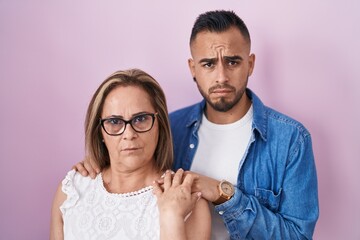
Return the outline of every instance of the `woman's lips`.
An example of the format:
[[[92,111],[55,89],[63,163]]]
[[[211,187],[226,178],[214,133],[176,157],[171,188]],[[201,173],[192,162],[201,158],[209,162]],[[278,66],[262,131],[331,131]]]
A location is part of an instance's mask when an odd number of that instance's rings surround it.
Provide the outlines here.
[[[126,152],[127,151],[135,151],[141,149],[137,147],[125,147],[127,148],[124,148],[121,150]]]

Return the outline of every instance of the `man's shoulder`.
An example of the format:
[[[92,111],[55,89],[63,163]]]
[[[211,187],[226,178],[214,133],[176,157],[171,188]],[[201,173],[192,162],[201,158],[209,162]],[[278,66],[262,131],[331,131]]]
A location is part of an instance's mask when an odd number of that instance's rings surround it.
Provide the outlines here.
[[[305,136],[310,134],[306,127],[299,121],[292,117],[284,113],[278,111],[272,108],[266,106],[265,109],[266,114],[268,119],[269,126],[273,126],[275,125],[279,127],[283,131],[287,129],[289,130],[291,129],[295,131],[298,131],[301,135]]]
[[[308,130],[304,126],[304,125],[297,120],[262,103],[260,99],[254,92],[247,88],[247,93],[253,103],[254,115],[253,114],[254,120],[254,124],[257,129],[261,132],[266,135],[268,131],[272,130],[279,131],[283,131],[287,130],[293,132],[298,132],[304,135],[309,135]]]

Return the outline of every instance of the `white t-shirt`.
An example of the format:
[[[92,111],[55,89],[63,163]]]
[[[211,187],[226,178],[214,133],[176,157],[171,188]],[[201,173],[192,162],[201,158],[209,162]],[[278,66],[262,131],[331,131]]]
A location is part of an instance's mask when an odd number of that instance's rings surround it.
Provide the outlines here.
[[[101,173],[94,179],[88,177],[84,177],[77,172],[71,170],[62,182],[62,190],[67,196],[67,198],[60,208],[63,215],[64,227],[64,239],[67,240],[93,240],[101,239],[116,240],[120,239],[125,240],[160,239],[159,215],[156,198],[152,191],[152,187],[147,187],[135,192],[123,194],[108,193],[104,186]]]
[[[191,171],[219,180],[223,180],[224,179],[236,186],[238,174],[240,169],[245,152],[248,147],[251,136],[251,132],[253,115],[253,109],[252,104],[247,113],[239,120],[230,124],[215,124],[209,121],[203,113],[203,115],[201,124],[198,132],[199,144],[197,148],[191,168]],[[229,235],[219,214],[214,211],[214,207],[211,205],[212,221],[212,240],[218,239],[220,240],[229,239]]]

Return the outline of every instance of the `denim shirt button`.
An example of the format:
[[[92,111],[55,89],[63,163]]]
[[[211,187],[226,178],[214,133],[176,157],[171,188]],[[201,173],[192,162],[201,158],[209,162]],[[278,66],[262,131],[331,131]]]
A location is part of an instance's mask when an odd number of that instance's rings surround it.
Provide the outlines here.
[[[192,150],[193,149],[195,145],[194,144],[190,144],[189,146]]]
[[[222,215],[224,214],[224,211],[219,211],[219,214]]]

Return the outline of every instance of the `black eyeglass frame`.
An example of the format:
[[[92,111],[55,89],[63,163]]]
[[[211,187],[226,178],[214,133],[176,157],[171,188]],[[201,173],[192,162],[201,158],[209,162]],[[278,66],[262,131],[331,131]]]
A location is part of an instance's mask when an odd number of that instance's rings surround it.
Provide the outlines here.
[[[125,120],[121,118],[117,117],[112,117],[101,119],[100,117],[100,124],[103,129],[108,135],[113,136],[118,136],[124,133],[128,124],[131,126],[134,131],[138,133],[142,133],[150,131],[152,129],[155,122],[155,118],[158,114],[158,112],[154,113],[146,113],[137,115],[132,118],[128,120]],[[104,125],[104,122],[112,119],[118,119],[124,122],[125,124],[125,125],[122,132],[114,134],[108,133]],[[142,116],[151,116],[152,118],[152,122],[151,127],[147,130],[143,131],[139,131],[134,128],[132,124],[132,121],[137,118]]]

